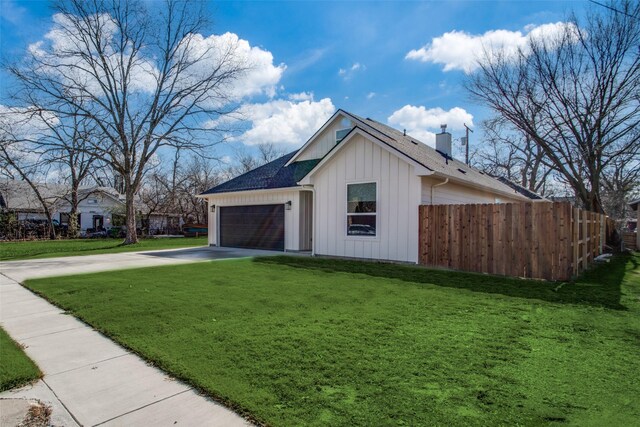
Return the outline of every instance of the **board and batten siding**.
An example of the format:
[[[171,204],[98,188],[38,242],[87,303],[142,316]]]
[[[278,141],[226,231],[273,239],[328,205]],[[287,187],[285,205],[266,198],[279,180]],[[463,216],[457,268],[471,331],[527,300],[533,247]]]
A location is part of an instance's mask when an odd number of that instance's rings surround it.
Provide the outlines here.
[[[208,206],[216,205],[215,213],[209,207],[208,212],[208,241],[209,245],[219,245],[219,216],[221,207],[230,206],[257,205],[278,204],[284,204],[291,200],[292,205],[290,210],[285,209],[285,250],[289,250],[296,251],[300,250],[300,239],[299,235],[300,225],[300,190],[284,190],[280,191],[266,190],[251,191],[231,193],[225,193],[217,195],[211,195],[207,197]]]
[[[312,243],[313,233],[312,229],[313,223],[313,193],[310,191],[299,191],[300,203],[299,215],[300,217],[299,250],[304,251],[312,251]]]
[[[343,118],[340,120],[336,120],[332,123],[318,135],[316,137],[311,144],[307,147],[305,149],[296,160],[298,161],[318,159],[323,158],[336,144],[336,131],[347,128],[351,128],[355,125],[350,120]]]
[[[440,184],[445,181],[445,178],[422,177],[422,187],[421,198],[422,204],[432,205],[457,204],[470,204],[520,202],[523,200],[505,196],[452,182],[449,182],[443,185],[433,187],[433,200],[431,199],[432,195],[432,186]]]
[[[415,173],[413,166],[360,135],[356,135],[329,161],[313,175],[312,180],[316,193],[314,212],[316,228],[315,254],[324,255],[398,261],[418,263],[418,209],[421,199],[421,180]],[[347,183],[377,182],[377,227],[376,237],[358,236],[347,236]]]

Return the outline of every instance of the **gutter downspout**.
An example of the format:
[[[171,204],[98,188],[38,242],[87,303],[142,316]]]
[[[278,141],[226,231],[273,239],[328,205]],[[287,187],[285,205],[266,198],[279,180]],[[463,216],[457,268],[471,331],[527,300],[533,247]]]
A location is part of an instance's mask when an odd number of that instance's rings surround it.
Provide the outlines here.
[[[432,184],[431,187],[431,203],[433,206],[434,202],[434,188],[437,187],[445,185],[449,182],[449,178],[446,178],[443,182],[436,184]]]
[[[312,192],[312,217],[311,221],[312,229],[312,242],[311,255],[315,257],[316,234],[316,197],[315,188],[311,185],[303,185],[303,188]]]

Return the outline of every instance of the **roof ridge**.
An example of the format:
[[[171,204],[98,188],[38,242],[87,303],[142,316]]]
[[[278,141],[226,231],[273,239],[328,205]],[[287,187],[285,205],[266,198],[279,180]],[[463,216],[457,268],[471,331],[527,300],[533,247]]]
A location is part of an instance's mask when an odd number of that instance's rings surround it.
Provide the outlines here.
[[[374,131],[383,135],[390,139],[391,139],[397,142],[397,140],[391,136],[379,130],[367,123],[367,120],[377,123],[384,126],[387,126],[375,120],[368,118],[370,119],[363,118],[357,115],[351,113],[344,110],[340,110],[342,111],[363,124]]]

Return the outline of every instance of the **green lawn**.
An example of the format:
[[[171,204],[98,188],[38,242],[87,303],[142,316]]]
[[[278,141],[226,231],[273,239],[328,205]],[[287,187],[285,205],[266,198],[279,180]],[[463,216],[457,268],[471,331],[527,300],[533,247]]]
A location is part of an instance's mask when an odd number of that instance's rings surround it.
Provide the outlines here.
[[[0,391],[8,390],[28,383],[39,378],[42,375],[36,365],[25,355],[23,351],[7,334],[4,330],[0,328]]]
[[[86,239],[70,240],[11,242],[0,243],[0,261],[43,258],[69,256],[127,252],[146,250],[156,250],[186,247],[203,246],[207,244],[207,237],[199,237],[197,238],[160,238],[142,239],[139,243],[132,245],[122,245],[122,239]]]
[[[625,256],[592,271],[575,284],[545,283],[430,270],[407,266],[289,257],[223,261],[28,281],[26,285],[164,369],[185,380],[255,420],[275,426],[509,425],[537,425],[624,426],[637,425],[640,418],[640,256]]]

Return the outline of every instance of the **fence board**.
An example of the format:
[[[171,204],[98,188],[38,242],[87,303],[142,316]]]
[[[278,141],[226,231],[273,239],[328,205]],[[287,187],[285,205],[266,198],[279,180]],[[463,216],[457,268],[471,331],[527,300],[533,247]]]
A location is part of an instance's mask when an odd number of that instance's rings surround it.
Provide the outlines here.
[[[583,271],[603,249],[605,239],[610,237],[610,220],[603,215],[577,209],[566,203],[544,203],[456,205],[424,205],[419,207],[419,263],[426,265],[493,274],[554,280],[567,280]]]

